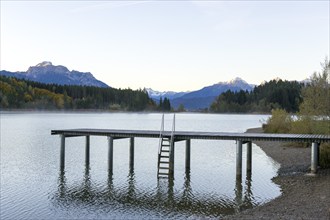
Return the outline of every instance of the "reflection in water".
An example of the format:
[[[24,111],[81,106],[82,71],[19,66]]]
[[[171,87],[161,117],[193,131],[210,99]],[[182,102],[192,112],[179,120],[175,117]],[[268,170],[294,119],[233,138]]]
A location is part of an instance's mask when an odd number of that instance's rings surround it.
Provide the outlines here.
[[[245,184],[244,197],[243,195],[243,191],[242,176],[237,176],[236,178],[235,187],[234,192],[235,190],[235,198],[236,204],[235,213],[237,213],[243,210],[250,208],[252,208],[255,204],[253,203],[254,199],[251,187],[252,183],[252,176],[251,172],[247,172],[246,177]]]
[[[58,180],[58,188],[59,198],[64,198],[66,194],[66,182],[65,171],[61,169],[59,173],[60,174]]]
[[[168,217],[197,217],[201,216],[218,217],[239,212],[245,209],[253,207],[257,205],[254,201],[253,194],[251,188],[251,173],[247,175],[245,182],[244,191],[241,178],[237,178],[234,191],[236,195],[234,199],[219,196],[194,194],[190,179],[190,172],[186,172],[184,183],[180,191],[175,189],[175,180],[161,179],[159,180],[155,189],[140,189],[135,179],[134,172],[129,172],[127,179],[127,187],[120,185],[115,187],[112,175],[108,175],[106,188],[99,185],[92,184],[89,165],[86,164],[83,182],[77,186],[67,186],[65,172],[59,172],[59,177],[58,190],[53,197],[52,200],[55,206],[60,206],[66,208],[72,206],[81,206],[88,207],[94,210],[100,209],[104,213],[113,215],[115,209],[123,209],[148,210],[159,214],[148,216],[149,218]],[[124,217],[116,215],[112,217]]]
[[[182,198],[184,202],[185,201],[188,205],[187,201],[189,201],[189,198],[192,198],[192,190],[190,180],[190,172],[188,169],[186,172],[183,190],[183,194]]]
[[[235,200],[236,202],[235,213],[237,213],[241,211],[242,203],[243,205],[242,190],[242,176],[240,175],[241,176],[236,176],[235,187],[234,192],[235,190]]]
[[[254,198],[251,187],[252,185],[252,174],[251,172],[247,172],[246,181],[245,180],[245,185],[246,189],[245,187],[244,199],[243,199],[246,203],[247,204],[252,204],[252,203],[254,200]],[[254,206],[250,205],[252,206],[246,207],[247,208],[251,208]]]

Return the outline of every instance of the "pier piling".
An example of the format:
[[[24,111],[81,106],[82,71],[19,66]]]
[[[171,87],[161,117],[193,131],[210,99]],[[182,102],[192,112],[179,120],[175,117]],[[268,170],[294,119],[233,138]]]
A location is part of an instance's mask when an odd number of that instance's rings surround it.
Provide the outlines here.
[[[175,144],[173,140],[173,144],[172,142],[170,148],[169,163],[169,177],[173,179],[174,177],[174,158],[175,148]]]
[[[90,136],[86,136],[86,140],[85,151],[85,163],[87,167],[90,163]]]
[[[247,173],[251,173],[252,169],[252,142],[248,142],[247,145]]]
[[[240,140],[237,141],[236,156],[236,176],[241,176],[242,174],[242,141]]]
[[[108,168],[109,174],[111,174],[112,176],[113,172],[113,137],[108,137]]]
[[[61,171],[63,171],[65,166],[65,135],[61,134],[63,135],[59,135],[61,136],[61,141],[60,156],[60,167]]]
[[[134,169],[134,137],[131,137],[130,139],[129,154],[129,165],[130,173],[132,173]]]
[[[315,142],[312,143],[311,152],[311,173],[315,173],[314,174],[317,172],[318,162],[318,152],[319,144]]]
[[[186,147],[185,154],[186,152],[185,159],[185,167],[187,173],[190,169],[190,163],[191,147],[191,141],[192,140],[188,139],[186,141]]]

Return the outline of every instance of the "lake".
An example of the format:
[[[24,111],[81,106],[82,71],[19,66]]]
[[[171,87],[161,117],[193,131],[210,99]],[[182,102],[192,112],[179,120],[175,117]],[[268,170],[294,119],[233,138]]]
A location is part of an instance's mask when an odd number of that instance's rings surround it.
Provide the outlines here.
[[[159,130],[162,115],[157,113],[73,113],[29,112],[1,112],[1,186],[0,219],[157,219],[218,218],[260,205],[280,195],[280,188],[270,180],[276,175],[280,165],[270,158],[256,145],[252,145],[252,175],[246,175],[245,170],[245,146],[243,146],[243,174],[241,180],[236,179],[236,141],[191,140],[191,172],[185,173],[185,142],[176,142],[174,180],[157,179],[157,169],[158,139],[135,138],[135,158],[134,171],[129,171],[129,139],[114,140],[114,152],[113,175],[109,175],[108,170],[107,155],[108,145],[106,137],[90,137],[90,165],[85,167],[85,137],[66,138],[65,172],[60,172],[60,137],[50,135],[52,129],[87,128]],[[261,126],[261,122],[267,119],[268,115],[241,115],[176,113],[176,130],[222,132],[244,132],[249,128]],[[165,114],[165,130],[171,130],[173,114]]]

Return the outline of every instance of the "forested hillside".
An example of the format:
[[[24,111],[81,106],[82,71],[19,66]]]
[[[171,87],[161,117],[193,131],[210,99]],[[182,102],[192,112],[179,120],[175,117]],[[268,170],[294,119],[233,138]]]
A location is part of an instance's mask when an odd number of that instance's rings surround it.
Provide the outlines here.
[[[302,97],[301,92],[304,84],[295,81],[270,80],[270,81],[255,87],[251,92],[242,90],[237,92],[227,91],[218,96],[216,100],[212,104],[210,107],[211,112],[225,113],[230,112],[269,112],[273,109],[279,108],[284,109],[289,112],[296,112],[299,110],[299,106],[302,101]]]
[[[156,104],[149,97],[145,90],[118,89],[110,88],[103,88],[88,86],[71,86],[67,85],[63,86],[54,84],[46,84],[13,78],[9,78],[4,76],[0,76],[0,103],[2,109],[93,109],[116,110],[138,111],[149,110],[153,110],[157,109]]]

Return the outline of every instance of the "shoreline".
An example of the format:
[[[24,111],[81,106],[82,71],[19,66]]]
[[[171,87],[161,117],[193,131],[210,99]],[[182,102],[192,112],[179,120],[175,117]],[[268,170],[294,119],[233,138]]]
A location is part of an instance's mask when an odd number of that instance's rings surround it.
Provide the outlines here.
[[[271,180],[280,186],[282,194],[278,197],[260,206],[245,210],[239,213],[225,217],[225,219],[319,219],[330,220],[330,169],[320,169],[316,175],[308,175],[310,172],[310,164],[311,158],[310,147],[304,148],[289,147],[280,142],[274,142],[258,141],[254,143],[260,147],[267,155],[277,161],[281,166],[276,177]],[[253,128],[246,131],[252,133],[250,132],[258,133],[262,132],[262,128]]]

